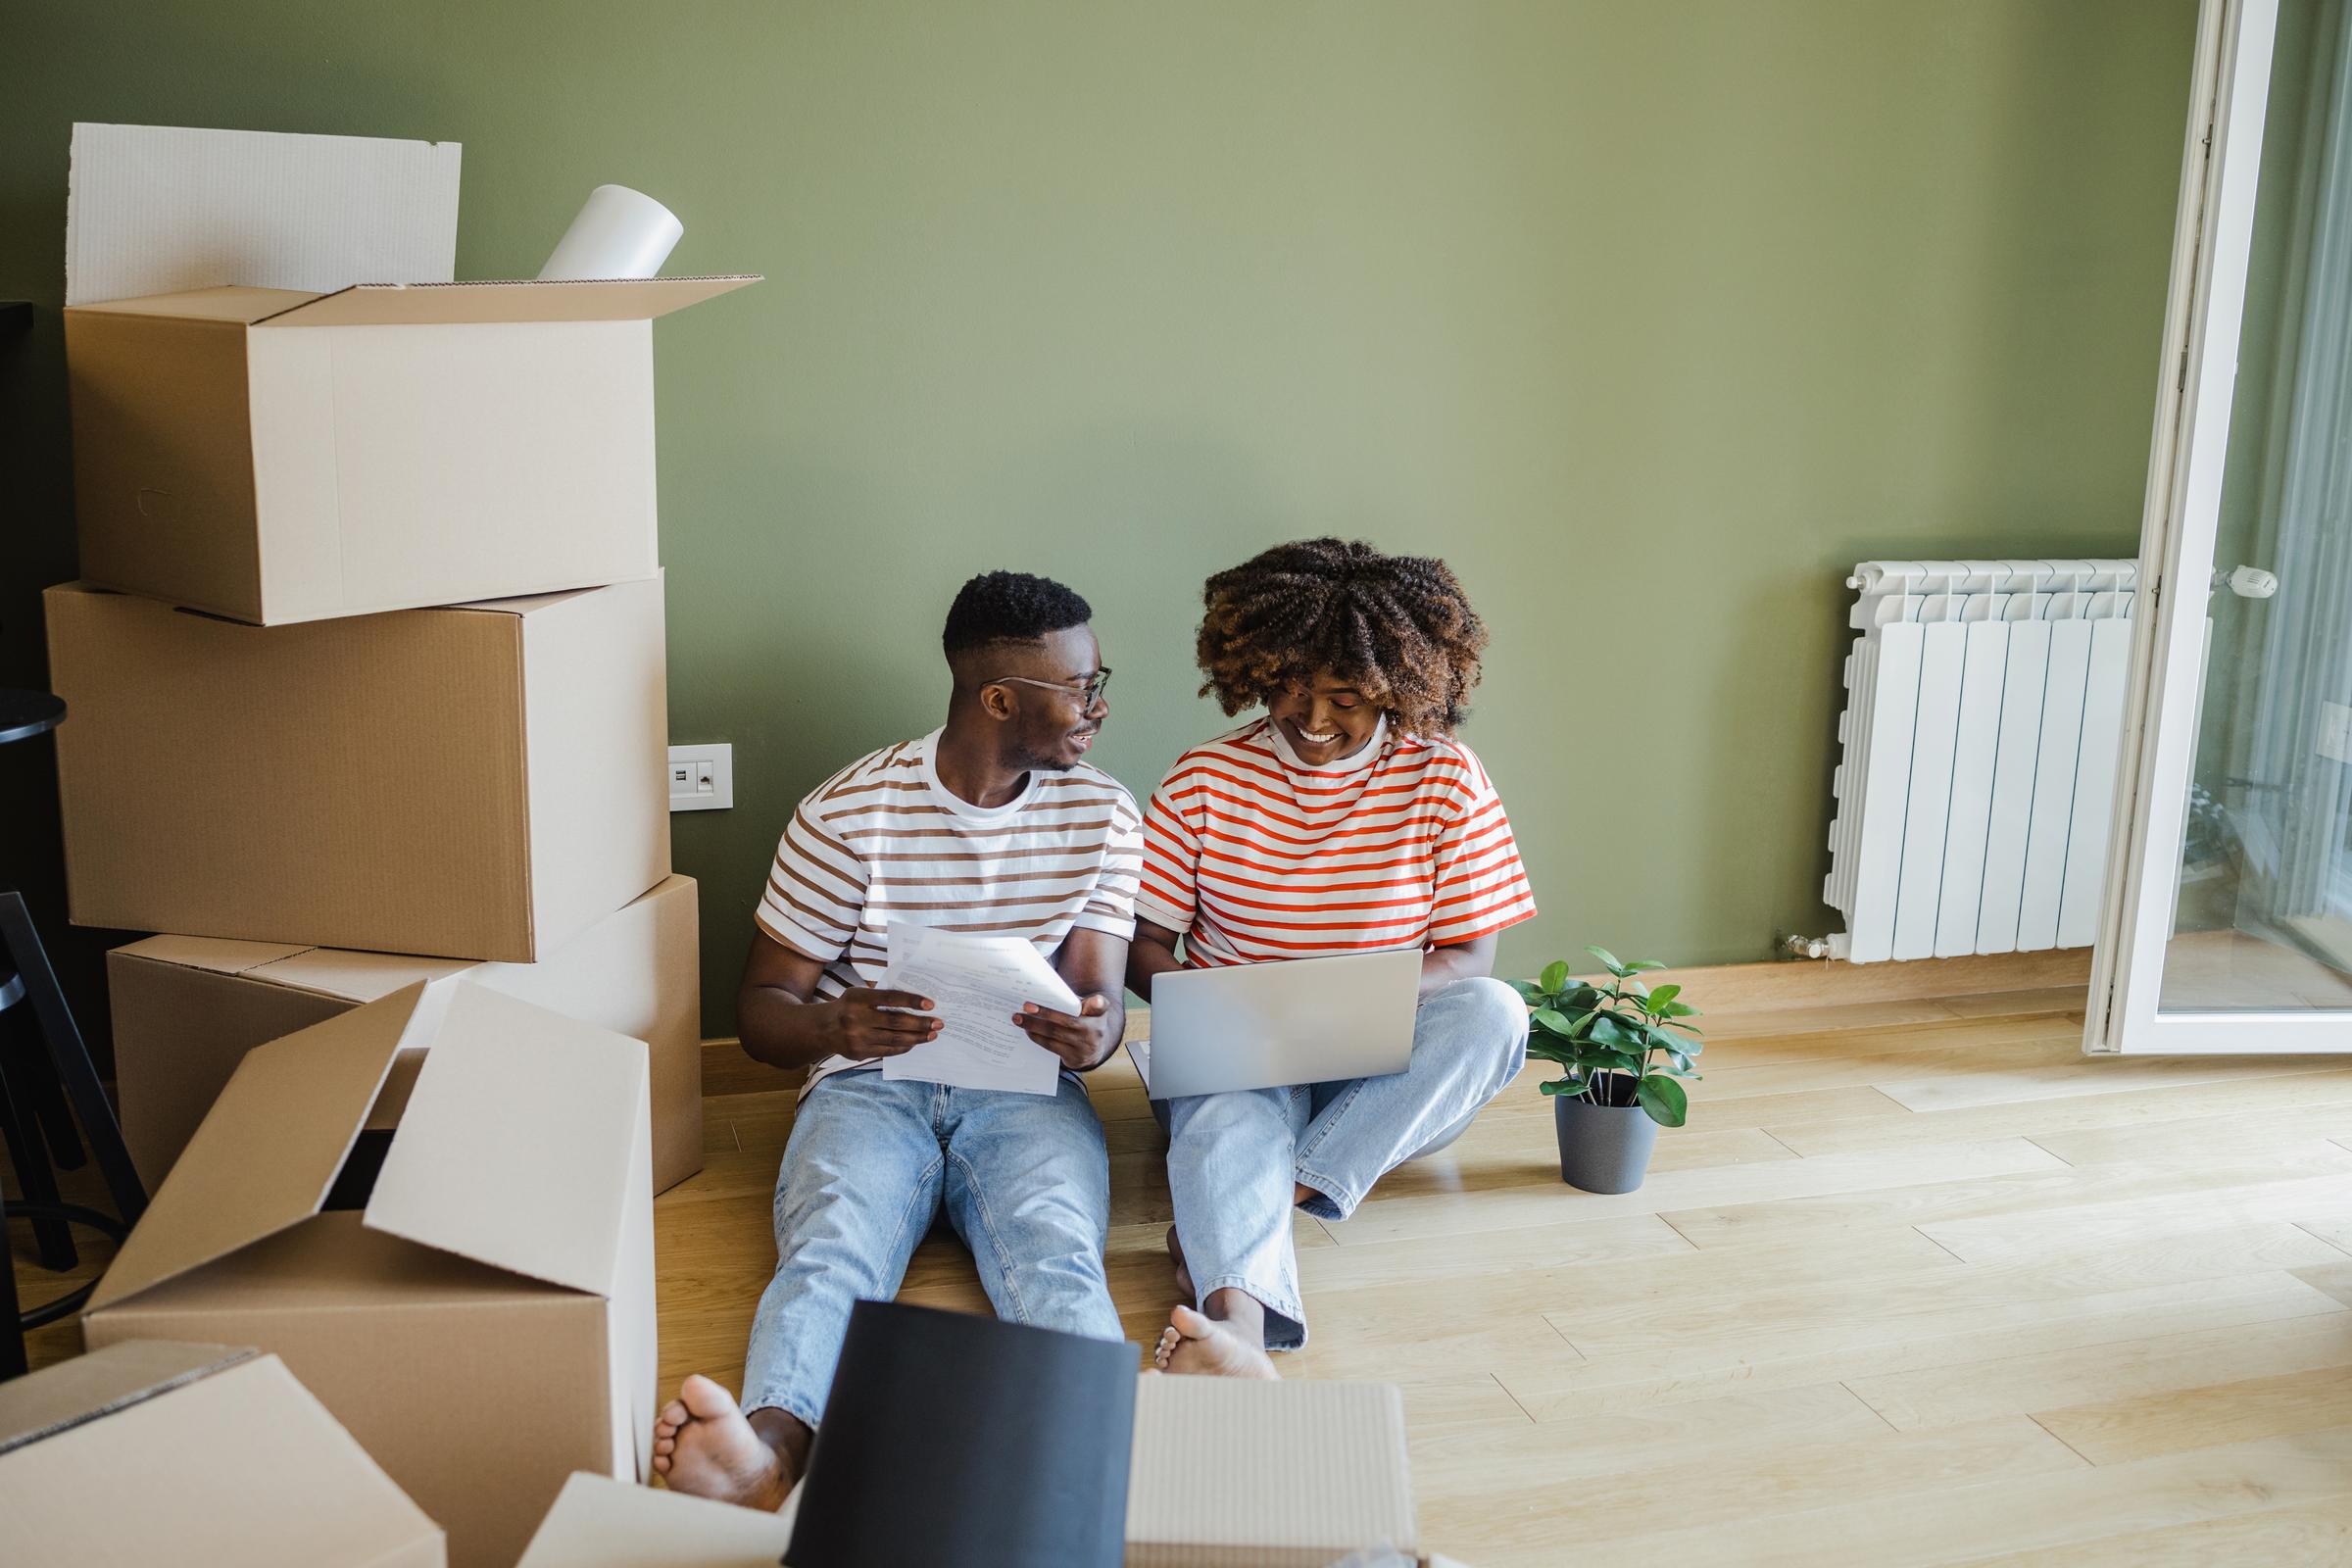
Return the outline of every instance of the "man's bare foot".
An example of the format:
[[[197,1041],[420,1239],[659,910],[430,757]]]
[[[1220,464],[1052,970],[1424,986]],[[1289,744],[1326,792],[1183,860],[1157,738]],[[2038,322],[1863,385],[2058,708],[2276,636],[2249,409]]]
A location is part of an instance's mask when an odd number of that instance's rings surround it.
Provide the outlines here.
[[[1214,1320],[1185,1305],[1177,1305],[1154,1350],[1153,1363],[1159,1370],[1173,1374],[1205,1375],[1273,1380],[1280,1376],[1263,1348],[1252,1344],[1225,1323]]]
[[[677,1396],[661,1409],[656,1422],[653,1466],[672,1491],[771,1512],[781,1506],[794,1481],[783,1452],[757,1430],[725,1389],[697,1373],[684,1379]]]
[[[1181,1297],[1188,1300],[1196,1298],[1195,1287],[1181,1244],[1177,1228],[1172,1223],[1167,1231],[1165,1241],[1166,1249],[1174,1264],[1176,1285]]]

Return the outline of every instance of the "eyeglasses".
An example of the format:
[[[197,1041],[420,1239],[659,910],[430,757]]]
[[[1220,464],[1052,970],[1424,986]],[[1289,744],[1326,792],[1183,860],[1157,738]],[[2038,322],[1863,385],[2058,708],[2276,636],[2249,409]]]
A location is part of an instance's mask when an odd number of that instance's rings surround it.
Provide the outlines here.
[[[1096,673],[1081,685],[1050,681],[1026,677],[1000,677],[984,684],[1021,683],[1039,686],[1080,697],[1082,708],[1092,708],[1102,697],[1111,677],[1112,671],[1109,666],[1100,666]]]

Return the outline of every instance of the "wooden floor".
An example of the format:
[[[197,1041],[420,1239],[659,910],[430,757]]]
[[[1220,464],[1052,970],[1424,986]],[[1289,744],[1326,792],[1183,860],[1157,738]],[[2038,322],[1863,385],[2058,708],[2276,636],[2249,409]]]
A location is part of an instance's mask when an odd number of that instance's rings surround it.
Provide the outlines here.
[[[1447,1153],[1395,1173],[1347,1224],[1301,1221],[1298,1240],[1314,1343],[1281,1362],[1287,1376],[1390,1380],[1405,1386],[1424,1542],[1471,1564],[2065,1564],[2352,1563],[2352,1062],[2316,1058],[2194,1061],[2082,1059],[2077,989],[1716,1012],[1690,1127],[1661,1135],[1652,1177],[1632,1196],[1585,1196],[1558,1182],[1548,1107],[1523,1076]],[[753,1063],[712,1055],[707,1171],[657,1202],[663,1381],[697,1369],[736,1381],[752,1307],[772,1264],[768,1197],[793,1100]],[[1171,1301],[1160,1138],[1123,1058],[1094,1078],[1113,1160],[1112,1287],[1132,1339],[1150,1340]],[[968,1258],[937,1235],[917,1253],[906,1298],[981,1308]],[[39,1341],[36,1356],[69,1352],[62,1329]],[[28,1295],[51,1287],[21,1266]]]

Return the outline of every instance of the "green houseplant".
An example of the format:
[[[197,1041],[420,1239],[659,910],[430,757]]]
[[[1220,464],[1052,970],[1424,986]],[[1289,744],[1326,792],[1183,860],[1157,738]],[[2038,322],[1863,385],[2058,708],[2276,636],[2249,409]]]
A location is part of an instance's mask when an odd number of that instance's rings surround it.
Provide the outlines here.
[[[1595,1194],[1632,1192],[1642,1183],[1658,1126],[1681,1127],[1688,1117],[1688,1099],[1680,1080],[1699,1078],[1692,1065],[1703,1049],[1690,1020],[1699,1011],[1681,1000],[1681,986],[1670,983],[1650,988],[1641,973],[1665,967],[1654,959],[1624,963],[1603,948],[1587,948],[1607,969],[1605,984],[1576,978],[1565,960],[1552,962],[1533,981],[1511,982],[1532,1009],[1528,1055],[1559,1064],[1565,1073],[1539,1086],[1553,1101],[1563,1181]]]

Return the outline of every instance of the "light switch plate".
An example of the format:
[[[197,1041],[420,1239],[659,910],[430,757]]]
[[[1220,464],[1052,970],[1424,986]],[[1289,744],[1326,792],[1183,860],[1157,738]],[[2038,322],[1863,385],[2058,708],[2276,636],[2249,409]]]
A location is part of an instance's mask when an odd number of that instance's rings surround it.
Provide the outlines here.
[[[732,743],[671,745],[668,749],[669,806],[670,811],[723,809],[732,808]]]

